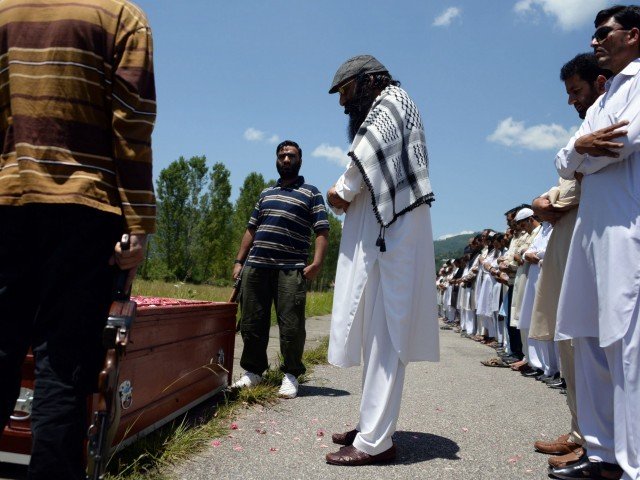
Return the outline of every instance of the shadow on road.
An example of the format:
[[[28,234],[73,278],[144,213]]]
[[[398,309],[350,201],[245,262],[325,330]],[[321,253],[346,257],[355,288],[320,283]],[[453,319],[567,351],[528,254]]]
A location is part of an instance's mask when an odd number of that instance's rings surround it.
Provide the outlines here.
[[[451,460],[460,460],[457,454],[460,449],[459,445],[455,442],[447,438],[436,435],[426,433],[405,431],[398,431],[394,434],[393,439],[398,449],[399,456],[397,464],[410,464],[428,461],[433,459],[440,458]]]
[[[306,384],[300,387],[298,395],[300,397],[320,396],[331,397],[339,397],[346,396],[350,395],[350,392],[344,390],[321,386],[306,385]]]

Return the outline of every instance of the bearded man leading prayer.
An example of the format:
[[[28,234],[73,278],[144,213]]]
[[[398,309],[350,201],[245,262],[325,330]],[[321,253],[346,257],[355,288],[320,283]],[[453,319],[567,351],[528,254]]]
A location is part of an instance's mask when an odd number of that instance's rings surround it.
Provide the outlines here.
[[[398,418],[407,363],[411,361],[439,361],[439,352],[436,301],[434,256],[429,204],[434,200],[428,174],[428,159],[422,122],[415,104],[379,61],[370,55],[360,55],[347,60],[336,72],[329,93],[340,93],[340,102],[349,118],[350,164],[326,196],[336,214],[345,213],[336,277],[329,350],[329,363],[342,367],[358,366],[363,357],[364,365],[360,418],[355,430],[332,435],[333,442],[344,446],[338,452],[326,454],[326,462],[337,465],[360,465],[393,461],[397,454],[392,439]]]

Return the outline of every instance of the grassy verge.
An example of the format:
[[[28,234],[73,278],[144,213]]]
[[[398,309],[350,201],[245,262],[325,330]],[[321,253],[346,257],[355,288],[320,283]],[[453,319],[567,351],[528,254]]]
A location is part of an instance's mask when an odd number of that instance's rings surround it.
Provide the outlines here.
[[[255,387],[227,392],[219,398],[218,402],[196,415],[188,414],[180,420],[162,428],[128,447],[111,459],[107,479],[112,480],[138,480],[151,478],[162,480],[168,478],[161,473],[164,468],[185,460],[206,448],[212,439],[222,437],[228,434],[231,422],[238,411],[254,404],[269,405],[279,402],[277,394],[283,375],[276,364],[263,375],[264,381]],[[299,379],[301,383],[307,383],[315,365],[327,364],[328,337],[324,337],[317,346],[304,352],[303,361],[307,367],[307,373]]]
[[[133,295],[201,300],[223,302],[227,302],[232,292],[232,287],[216,287],[208,285],[198,285],[182,283],[175,283],[155,281],[148,281],[136,279],[133,286]],[[310,291],[307,293],[305,314],[308,319],[308,317],[325,315],[331,313],[333,298],[333,291],[322,292]],[[275,314],[272,310],[272,324],[275,324]]]

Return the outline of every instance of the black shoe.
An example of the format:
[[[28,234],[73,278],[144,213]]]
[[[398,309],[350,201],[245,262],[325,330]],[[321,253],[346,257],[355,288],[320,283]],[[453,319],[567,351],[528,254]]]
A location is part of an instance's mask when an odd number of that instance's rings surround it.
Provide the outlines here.
[[[605,462],[591,462],[586,454],[579,461],[565,467],[559,468],[549,468],[549,475],[558,479],[609,479],[616,480],[621,478],[623,471],[619,465]]]
[[[544,374],[542,374],[535,377],[536,381],[540,381],[543,382],[548,379],[553,378],[549,376]]]
[[[567,395],[567,390],[565,389],[561,389],[560,392],[560,394],[565,395]]]
[[[516,357],[507,355],[508,356],[503,356],[501,357],[504,362],[508,364],[511,364],[519,361],[521,360]]]
[[[556,389],[566,389],[566,383],[563,378],[561,381],[554,383],[549,383],[547,384],[549,388]]]
[[[558,383],[561,381],[560,374],[561,373],[556,373],[555,375],[546,380],[542,380],[547,384],[554,383]]]
[[[542,370],[534,368],[523,373],[521,374],[525,377],[531,378],[532,377],[536,377],[544,373]]]

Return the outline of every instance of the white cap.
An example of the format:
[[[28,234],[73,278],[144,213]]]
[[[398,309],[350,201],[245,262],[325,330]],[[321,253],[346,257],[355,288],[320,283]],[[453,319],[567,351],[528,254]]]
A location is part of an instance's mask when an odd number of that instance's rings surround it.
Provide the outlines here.
[[[533,216],[534,214],[533,210],[529,208],[521,208],[517,213],[514,219],[516,221],[514,222],[519,222]]]

